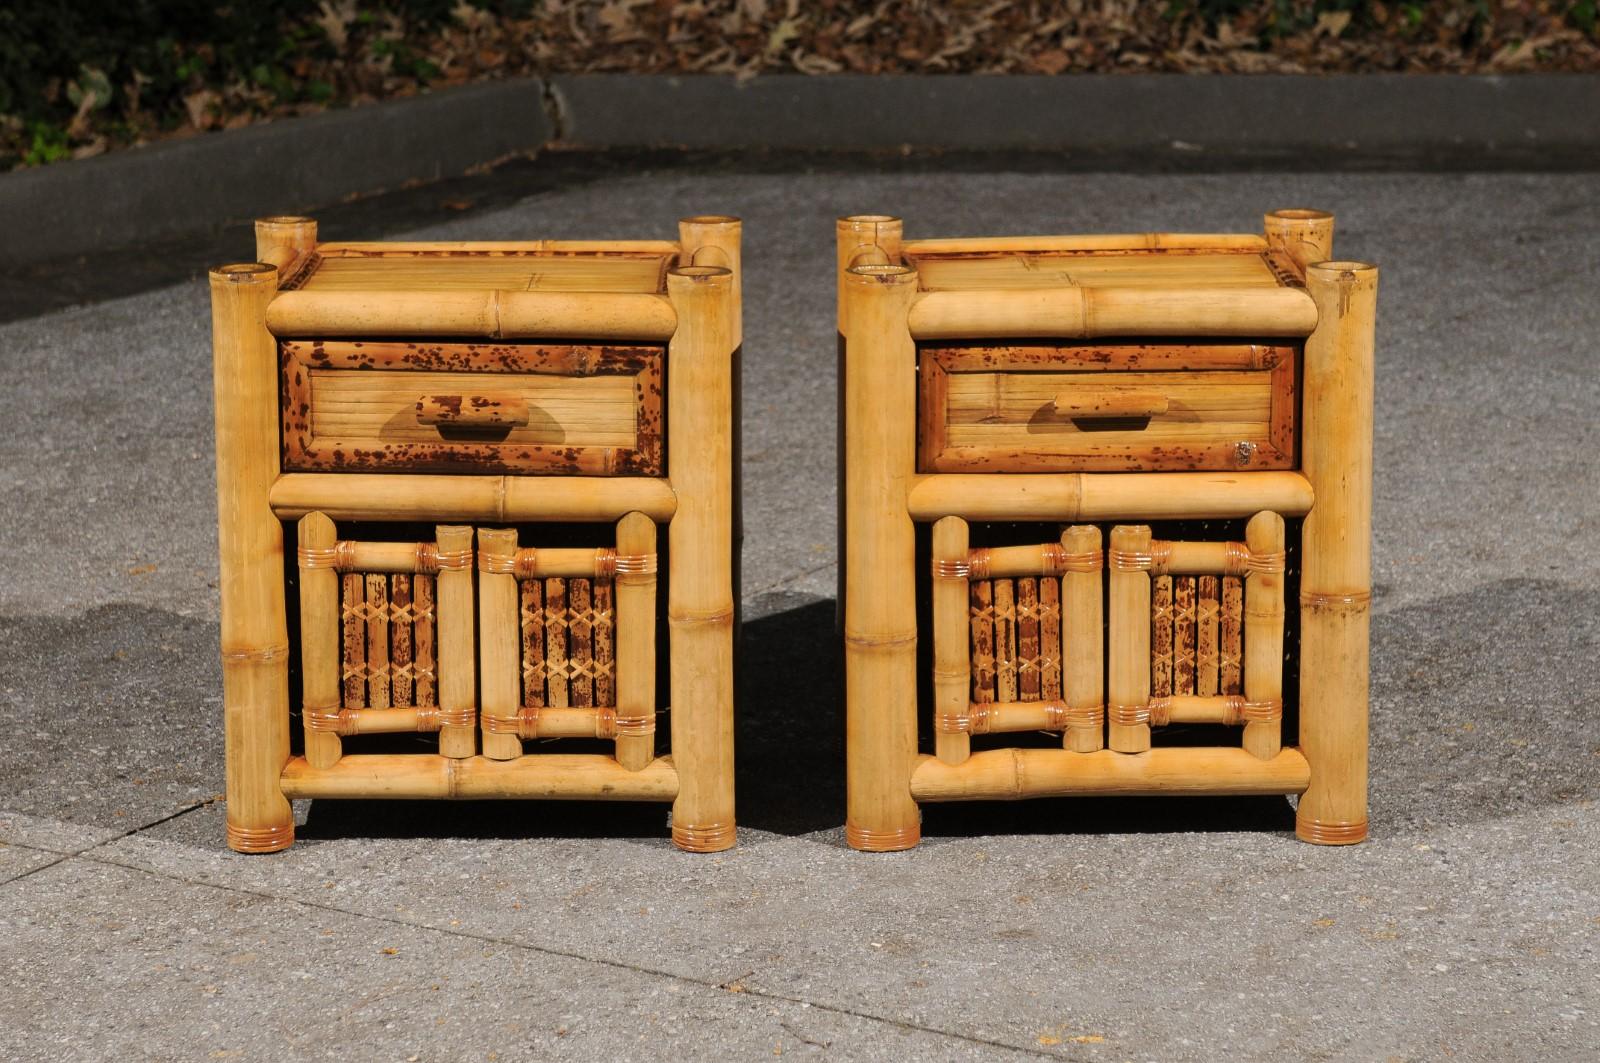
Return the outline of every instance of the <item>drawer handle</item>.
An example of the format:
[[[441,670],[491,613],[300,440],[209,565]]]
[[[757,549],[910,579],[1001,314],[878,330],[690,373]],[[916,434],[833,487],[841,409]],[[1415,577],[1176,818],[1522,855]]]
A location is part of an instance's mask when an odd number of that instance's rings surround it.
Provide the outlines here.
[[[1059,394],[1054,401],[1054,409],[1058,415],[1075,419],[1123,418],[1148,418],[1166,413],[1170,407],[1167,397],[1162,394],[1142,391],[1108,389],[1099,391],[1075,390]]]
[[[520,397],[508,395],[430,395],[418,399],[416,413],[419,424],[440,427],[503,429],[526,426],[530,418],[526,401]]]

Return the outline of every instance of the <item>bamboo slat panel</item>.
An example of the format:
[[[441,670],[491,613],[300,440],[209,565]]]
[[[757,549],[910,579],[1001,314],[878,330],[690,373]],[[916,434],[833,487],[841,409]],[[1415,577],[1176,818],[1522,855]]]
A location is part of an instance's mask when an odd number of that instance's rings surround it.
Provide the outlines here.
[[[652,293],[664,292],[664,277],[670,256],[663,254],[617,255],[560,255],[508,252],[494,253],[446,250],[428,253],[372,253],[350,252],[320,255],[311,271],[297,286],[305,291],[434,291],[469,290]]]
[[[523,699],[525,707],[613,707],[616,685],[614,579],[551,578],[522,580],[519,618]]]
[[[343,575],[340,605],[343,633],[342,676],[345,708],[432,707],[436,705],[434,576],[354,572]]]

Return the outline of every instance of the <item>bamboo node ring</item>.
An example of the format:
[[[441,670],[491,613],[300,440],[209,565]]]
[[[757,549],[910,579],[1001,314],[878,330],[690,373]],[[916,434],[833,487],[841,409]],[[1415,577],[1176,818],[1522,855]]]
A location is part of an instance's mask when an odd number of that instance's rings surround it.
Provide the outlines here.
[[[1370,601],[1370,592],[1366,591],[1341,594],[1333,594],[1302,591],[1300,595],[1300,601],[1302,605],[1317,607],[1339,608],[1366,607]]]

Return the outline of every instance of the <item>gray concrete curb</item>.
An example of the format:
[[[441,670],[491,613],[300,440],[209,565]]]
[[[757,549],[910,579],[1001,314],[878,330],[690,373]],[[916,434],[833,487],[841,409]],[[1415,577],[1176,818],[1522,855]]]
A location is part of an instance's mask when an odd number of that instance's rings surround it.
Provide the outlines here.
[[[264,124],[222,134],[161,143],[91,159],[0,175],[0,232],[5,234],[0,268],[30,265],[207,229],[263,215],[307,210],[358,195],[456,175],[510,155],[536,150],[553,136],[540,80],[520,80],[486,83],[417,97]]]
[[[453,176],[495,160],[549,146],[585,150],[945,151],[1050,153],[1079,166],[1176,168],[1600,168],[1600,75],[1118,76],[773,76],[741,82],[725,77],[586,75],[493,82],[0,176],[0,268],[25,266],[217,227],[264,214],[309,210],[358,195]]]

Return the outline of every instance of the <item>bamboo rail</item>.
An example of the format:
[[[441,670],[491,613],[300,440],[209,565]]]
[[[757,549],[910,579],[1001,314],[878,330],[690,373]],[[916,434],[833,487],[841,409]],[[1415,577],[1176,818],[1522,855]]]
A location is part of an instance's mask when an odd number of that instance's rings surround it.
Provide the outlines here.
[[[1271,760],[1263,761],[1240,749],[1221,747],[1171,747],[1127,755],[1107,750],[1085,753],[1049,749],[1017,748],[976,752],[963,764],[954,767],[930,756],[920,756],[910,780],[911,795],[918,801],[1006,800],[1057,796],[1252,795],[1295,794],[1307,790],[1312,770],[1298,748],[1287,747]]]
[[[1267,249],[1266,239],[1252,234],[1133,233],[1129,234],[1111,234],[921,239],[905,242],[905,254],[916,255],[1044,251],[1179,250],[1219,250],[1258,251]]]
[[[538,239],[521,241],[331,241],[317,245],[318,252],[327,256],[364,255],[397,256],[455,253],[500,253],[533,254],[549,252],[607,254],[626,256],[642,254],[676,255],[680,248],[679,242],[664,240],[632,240],[598,241]]]
[[[265,502],[266,490],[280,470],[276,413],[277,349],[264,321],[278,285],[278,272],[270,265],[251,263],[223,266],[209,273],[213,318],[214,386],[219,534],[221,627],[228,845],[239,852],[270,852],[289,847],[295,834],[292,810],[275,782],[289,755],[288,666],[289,647],[285,612],[282,527]]]
[[[281,774],[281,793],[289,798],[486,799],[567,799],[671,802],[678,796],[679,780],[670,758],[658,758],[639,771],[628,771],[609,756],[594,754],[545,754],[506,761],[477,756],[461,759],[415,754],[347,755],[331,768],[316,769],[299,756],[288,761]]]
[[[1130,519],[1215,519],[1247,517],[1266,509],[1288,516],[1304,515],[1312,508],[1313,492],[1309,479],[1297,472],[1211,473],[1169,473],[932,474],[912,477],[907,503],[912,519],[927,522],[954,515],[970,521],[1070,521]]]
[[[671,519],[678,503],[669,480],[646,477],[544,477],[387,474],[295,473],[278,475],[267,493],[273,513],[282,519],[295,519],[317,510],[336,520],[477,520],[499,522],[610,522],[636,510],[661,523]]]
[[[1317,307],[1303,290],[1292,288],[1159,288],[1065,287],[1006,290],[939,291],[923,293],[911,306],[908,319],[913,337],[918,340],[1002,337],[1203,336],[1305,337],[1317,324]]]
[[[1313,770],[1312,784],[1297,807],[1297,835],[1319,845],[1361,842],[1367,835],[1367,754],[1370,588],[1373,360],[1378,269],[1362,262],[1315,263],[1307,269],[1307,288],[1319,308],[1322,323],[1306,344],[1302,467],[1317,493],[1317,502],[1303,524],[1300,647],[1300,741]]]
[[[671,742],[681,788],[673,809],[672,839],[683,850],[702,852],[722,851],[735,845],[732,669],[734,604],[732,587],[733,529],[733,361],[738,344],[733,272],[725,267],[692,265],[669,270],[666,286],[679,325],[668,348],[668,467],[678,506],[667,531],[672,569],[668,583],[668,619],[671,636]]]
[[[277,337],[473,336],[499,339],[584,337],[589,340],[660,342],[670,339],[677,325],[670,302],[660,295],[633,293],[524,291],[442,291],[426,292],[372,290],[368,291],[292,291],[280,293],[267,308],[266,327]]]
[[[846,553],[845,633],[847,762],[847,843],[864,851],[890,851],[913,847],[920,837],[920,815],[905,786],[916,755],[916,639],[913,573],[914,536],[906,505],[906,489],[915,466],[915,348],[905,320],[916,291],[916,272],[905,266],[853,266],[845,275],[843,316],[845,347],[844,421]]]

